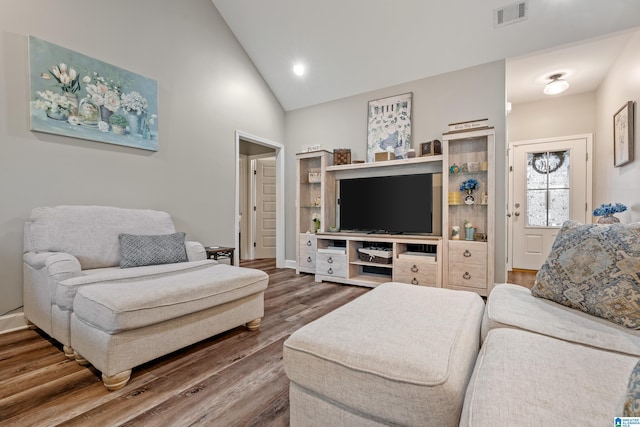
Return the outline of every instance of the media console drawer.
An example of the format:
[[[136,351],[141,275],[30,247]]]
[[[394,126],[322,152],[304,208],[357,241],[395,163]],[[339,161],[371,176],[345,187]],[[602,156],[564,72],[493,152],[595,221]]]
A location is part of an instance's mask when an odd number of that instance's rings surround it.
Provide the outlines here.
[[[394,262],[393,280],[403,283],[407,283],[419,285],[436,286],[438,265],[434,262],[429,262],[425,261],[421,262],[417,262],[412,260],[396,259]]]
[[[345,278],[347,271],[347,260],[346,255],[338,254],[322,253],[318,252],[316,255],[316,274],[325,276],[329,276]]]
[[[451,240],[449,243],[449,265],[463,264],[486,265],[487,259],[487,245],[485,242],[463,241],[457,241]]]

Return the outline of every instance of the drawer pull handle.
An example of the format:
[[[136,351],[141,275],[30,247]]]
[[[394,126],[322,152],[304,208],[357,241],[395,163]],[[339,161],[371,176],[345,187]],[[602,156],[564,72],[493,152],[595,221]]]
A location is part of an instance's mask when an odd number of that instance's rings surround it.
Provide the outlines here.
[[[312,262],[312,259],[309,255],[307,258],[307,262],[310,263]]]
[[[327,271],[328,274],[333,274],[333,272],[332,268],[329,268]]]
[[[411,269],[411,271],[415,273],[419,271],[416,265],[413,265]]]
[[[465,250],[463,254],[464,257],[471,257],[471,254],[469,250]]]
[[[333,263],[333,261],[332,257],[329,257],[327,261],[329,263]]]
[[[410,282],[414,285],[418,285],[419,283],[417,279],[416,278],[412,278],[414,279]]]
[[[463,276],[463,277],[465,280],[469,280],[471,277],[469,273],[467,272],[465,272]]]
[[[312,246],[312,244],[311,240],[308,240],[306,244],[308,246]]]

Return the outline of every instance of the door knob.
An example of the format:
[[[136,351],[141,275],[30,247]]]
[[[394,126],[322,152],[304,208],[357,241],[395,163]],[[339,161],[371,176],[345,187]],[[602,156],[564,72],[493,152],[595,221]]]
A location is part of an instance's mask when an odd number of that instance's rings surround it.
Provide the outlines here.
[[[514,215],[517,217],[521,215],[520,214],[517,210],[515,213],[514,211]]]

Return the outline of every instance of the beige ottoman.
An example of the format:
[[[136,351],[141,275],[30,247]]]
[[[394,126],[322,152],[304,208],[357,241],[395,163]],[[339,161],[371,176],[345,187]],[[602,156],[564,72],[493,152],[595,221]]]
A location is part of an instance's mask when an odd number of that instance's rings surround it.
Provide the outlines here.
[[[396,283],[386,283],[357,299],[296,331],[284,342],[284,367],[290,382],[290,418],[292,426],[386,425],[391,424],[446,427],[458,425],[466,389],[480,347],[480,328],[484,307],[482,299],[474,293]]]

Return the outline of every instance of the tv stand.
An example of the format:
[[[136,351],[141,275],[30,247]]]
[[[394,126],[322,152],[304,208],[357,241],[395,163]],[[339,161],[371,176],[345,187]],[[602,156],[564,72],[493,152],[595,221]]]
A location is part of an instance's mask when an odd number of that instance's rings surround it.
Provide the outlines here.
[[[319,233],[315,235],[317,247],[315,281],[325,281],[369,287],[375,287],[385,282],[394,281],[426,286],[442,287],[441,275],[442,237],[403,235],[374,235],[367,233]],[[376,258],[367,260],[366,256],[361,257],[360,249],[370,247],[391,248],[391,258],[389,264]]]

